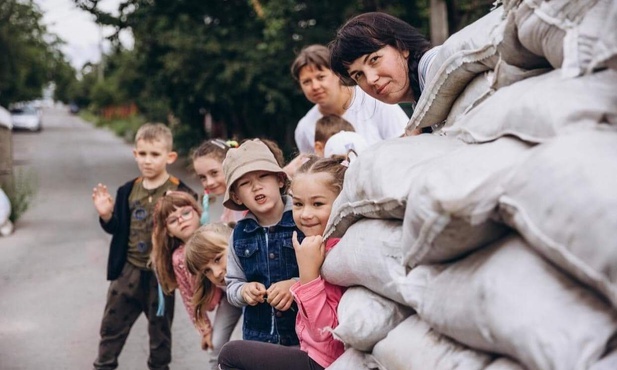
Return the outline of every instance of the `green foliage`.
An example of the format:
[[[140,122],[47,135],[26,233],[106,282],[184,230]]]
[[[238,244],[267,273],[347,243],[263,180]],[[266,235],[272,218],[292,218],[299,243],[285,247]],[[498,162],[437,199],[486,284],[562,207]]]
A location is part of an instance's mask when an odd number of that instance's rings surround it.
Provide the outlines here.
[[[26,211],[29,207],[37,191],[38,183],[35,172],[29,169],[28,170],[20,168],[15,171],[13,176],[6,185],[4,190],[11,204],[11,214],[9,218],[11,222],[15,223]]]
[[[313,0],[242,0],[208,1],[195,0],[167,1],[123,0],[119,7],[120,15],[114,16],[97,8],[99,0],[73,0],[77,5],[93,14],[99,23],[121,28],[130,28],[134,37],[134,50],[123,50],[120,44],[105,59],[105,94],[91,82],[87,99],[95,107],[114,98],[135,102],[148,121],[164,121],[173,126],[179,151],[185,151],[205,138],[204,115],[210,114],[217,127],[217,135],[241,138],[260,136],[275,139],[288,154],[294,149],[293,133],[297,122],[310,107],[288,70],[298,51],[304,46],[315,43],[327,44],[341,25],[352,16],[366,11],[384,11],[406,20],[428,35],[429,1],[389,0]],[[484,0],[447,1],[454,9],[488,2]]]
[[[58,37],[48,32],[42,21],[43,16],[38,6],[31,0],[1,0],[0,5],[0,105],[6,106],[13,102],[31,100],[41,97],[42,88],[50,82],[56,80],[61,93],[65,92],[67,86],[75,80],[75,74],[63,55],[59,50],[62,42]]]

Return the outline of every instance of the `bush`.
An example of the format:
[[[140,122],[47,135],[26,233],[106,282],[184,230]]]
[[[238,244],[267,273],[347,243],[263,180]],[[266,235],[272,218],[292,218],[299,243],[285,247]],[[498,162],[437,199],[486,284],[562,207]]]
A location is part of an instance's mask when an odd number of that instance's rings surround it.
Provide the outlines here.
[[[5,192],[11,203],[11,213],[9,218],[11,222],[15,223],[26,211],[29,207],[36,193],[38,187],[36,175],[32,170],[19,169],[14,172],[13,178],[6,184]]]

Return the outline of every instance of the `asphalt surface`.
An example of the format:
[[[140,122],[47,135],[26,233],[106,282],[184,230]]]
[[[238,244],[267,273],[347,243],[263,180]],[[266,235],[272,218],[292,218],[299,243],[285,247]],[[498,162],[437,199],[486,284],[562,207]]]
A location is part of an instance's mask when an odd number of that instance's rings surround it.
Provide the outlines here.
[[[106,266],[110,237],[99,226],[91,198],[92,189],[98,182],[105,183],[114,195],[117,187],[139,174],[131,152],[131,145],[124,142],[109,131],[97,128],[68,113],[67,109],[54,108],[44,110],[43,120],[44,130],[39,133],[15,132],[13,136],[15,171],[19,176],[29,178],[36,183],[38,190],[29,209],[17,223],[15,233],[8,237],[0,237],[0,370],[61,369],[91,369],[98,350],[99,330],[108,284],[106,280]],[[200,337],[190,322],[179,295],[176,293],[176,306],[173,330],[173,352],[172,369],[206,369],[208,354],[200,349]],[[119,360],[121,370],[147,369],[148,338],[145,318],[143,314],[133,327]],[[200,188],[195,178],[187,171],[185,163],[178,163],[170,167],[170,172],[185,181],[196,191]],[[234,338],[239,337],[239,328],[235,328]]]

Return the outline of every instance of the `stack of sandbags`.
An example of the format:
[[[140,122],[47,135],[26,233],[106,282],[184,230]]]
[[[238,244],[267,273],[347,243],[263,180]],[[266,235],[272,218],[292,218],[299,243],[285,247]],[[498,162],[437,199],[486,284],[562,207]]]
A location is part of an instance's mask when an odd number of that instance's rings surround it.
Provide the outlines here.
[[[334,336],[346,344],[347,351],[329,369],[581,369],[604,370],[617,368],[617,127],[616,19],[617,1],[512,0],[450,38],[435,57],[426,88],[407,128],[434,126],[435,134],[389,140],[370,147],[349,166],[343,190],[334,205],[325,236],[342,238],[326,258],[321,272],[332,283],[350,287],[339,304],[339,327],[331,329]]]

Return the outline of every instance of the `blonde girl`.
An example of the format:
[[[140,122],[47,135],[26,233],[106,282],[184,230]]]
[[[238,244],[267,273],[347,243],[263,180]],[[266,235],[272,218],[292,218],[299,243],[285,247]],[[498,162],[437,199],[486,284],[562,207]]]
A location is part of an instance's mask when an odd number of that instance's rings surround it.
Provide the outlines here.
[[[201,218],[201,225],[211,222],[210,211],[210,205],[215,201],[216,197],[224,195],[226,190],[225,176],[223,171],[222,164],[228,150],[239,145],[234,141],[226,141],[219,139],[212,139],[203,142],[200,146],[193,151],[192,158],[192,162],[193,168],[201,183],[204,189],[204,194],[202,200],[203,212]],[[244,212],[235,211],[224,208],[223,212],[220,218],[220,222],[236,222],[244,217]]]
[[[203,320],[198,320],[194,314],[193,297],[197,285],[195,277],[186,269],[185,260],[185,246],[187,242],[200,225],[200,206],[192,196],[182,192],[173,191],[166,194],[158,201],[154,213],[153,246],[151,261],[157,276],[162,292],[169,295],[178,289],[190,318],[202,336],[202,345],[211,334],[211,326],[205,315]],[[215,307],[221,299],[222,292],[218,289],[213,292],[212,302]],[[159,311],[165,308],[159,306]]]
[[[229,341],[230,337],[242,314],[242,309],[230,305],[225,296],[217,300],[217,292],[225,290],[225,278],[227,263],[228,242],[232,231],[231,227],[223,223],[213,223],[201,227],[193,235],[186,244],[185,250],[186,266],[188,270],[196,279],[196,283],[192,301],[194,309],[193,315],[198,325],[204,327],[211,326],[210,335],[203,336],[202,349],[213,349],[210,358],[210,367],[218,370],[218,355],[222,346]],[[219,304],[212,324],[208,321],[207,311],[212,311]]]
[[[342,189],[344,175],[347,168],[348,159],[343,157],[329,158],[311,157],[297,170],[291,184],[293,199],[292,213],[295,224],[306,236],[300,243],[296,231],[292,238],[299,269],[299,279],[290,289],[298,307],[295,329],[299,339],[300,347],[289,347],[268,343],[253,341],[231,341],[223,347],[219,357],[220,369],[255,370],[259,369],[280,370],[290,369],[301,370],[324,370],[344,352],[343,343],[334,339],[330,331],[324,328],[335,328],[338,324],[336,312],[344,288],[330,284],[321,277],[320,272],[326,253],[338,243],[339,239],[324,240],[322,236],[332,209],[332,204]]]

